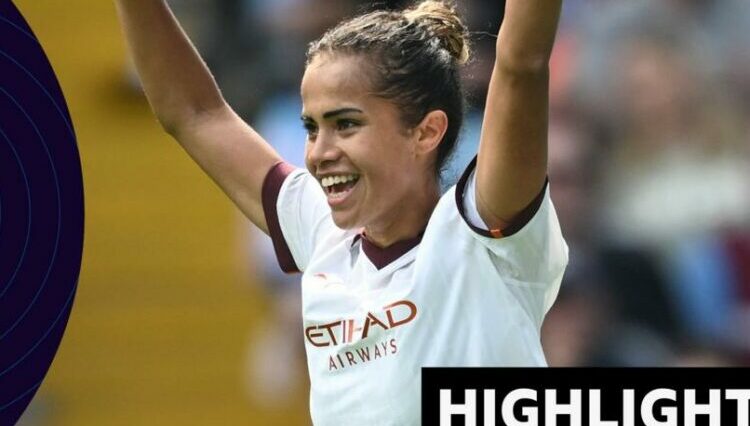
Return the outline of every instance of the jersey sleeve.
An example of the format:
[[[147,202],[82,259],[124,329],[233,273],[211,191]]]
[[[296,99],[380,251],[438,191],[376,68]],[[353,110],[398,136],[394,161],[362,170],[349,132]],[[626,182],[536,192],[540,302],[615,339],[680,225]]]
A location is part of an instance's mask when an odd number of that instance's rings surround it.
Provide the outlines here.
[[[331,217],[331,213],[324,194],[316,179],[303,169],[299,169],[285,162],[280,162],[270,170],[263,183],[262,194],[263,208],[269,232],[280,267],[284,272],[291,273],[304,271],[315,249],[316,244],[324,233],[334,227]]]
[[[521,301],[534,306],[537,314],[544,315],[556,298],[565,268],[568,262],[568,248],[563,237],[554,207],[550,199],[549,182],[545,182],[544,187],[531,203],[524,209],[510,225],[503,229],[491,229],[485,225],[478,212],[475,195],[476,181],[475,172],[476,158],[469,165],[455,188],[455,206],[461,218],[460,232],[467,234],[478,244],[484,247],[503,282],[508,283],[516,295]]]

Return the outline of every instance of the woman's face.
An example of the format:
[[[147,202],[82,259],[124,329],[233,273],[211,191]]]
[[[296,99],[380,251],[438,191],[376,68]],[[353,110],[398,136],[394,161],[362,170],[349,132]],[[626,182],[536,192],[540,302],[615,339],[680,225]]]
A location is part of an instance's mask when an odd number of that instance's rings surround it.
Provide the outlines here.
[[[364,228],[385,230],[397,223],[400,212],[407,208],[416,191],[426,191],[430,173],[426,161],[415,153],[415,132],[405,128],[400,118],[399,109],[392,103],[369,93],[370,86],[365,59],[353,56],[324,54],[315,58],[306,70],[301,87],[303,106],[302,118],[308,133],[306,145],[306,165],[311,174],[317,178],[326,194],[334,222],[343,229]]]

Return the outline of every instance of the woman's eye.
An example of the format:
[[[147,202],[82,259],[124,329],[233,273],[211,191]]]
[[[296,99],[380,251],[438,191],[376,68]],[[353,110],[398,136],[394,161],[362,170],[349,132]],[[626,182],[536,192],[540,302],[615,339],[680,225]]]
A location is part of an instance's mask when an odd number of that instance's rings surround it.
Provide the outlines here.
[[[337,130],[341,131],[342,130],[347,130],[357,126],[359,123],[355,121],[346,119],[342,119],[337,121]]]
[[[304,123],[303,126],[307,133],[308,137],[313,137],[317,134],[318,130],[317,126],[315,124],[309,123]]]

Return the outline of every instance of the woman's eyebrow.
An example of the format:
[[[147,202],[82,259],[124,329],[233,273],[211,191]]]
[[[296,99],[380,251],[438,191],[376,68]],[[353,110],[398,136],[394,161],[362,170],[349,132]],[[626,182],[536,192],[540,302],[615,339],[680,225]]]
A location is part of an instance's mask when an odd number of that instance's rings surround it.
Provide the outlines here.
[[[350,108],[343,108],[330,111],[323,114],[323,119],[329,119],[343,114],[350,113],[364,113],[360,109],[348,107]],[[311,116],[303,114],[300,118],[303,121],[309,121],[313,122],[315,121]]]
[[[323,114],[323,118],[325,119],[329,119],[336,116],[347,113],[363,113],[363,111],[356,108],[340,108],[342,109],[332,110],[334,111],[329,111]]]

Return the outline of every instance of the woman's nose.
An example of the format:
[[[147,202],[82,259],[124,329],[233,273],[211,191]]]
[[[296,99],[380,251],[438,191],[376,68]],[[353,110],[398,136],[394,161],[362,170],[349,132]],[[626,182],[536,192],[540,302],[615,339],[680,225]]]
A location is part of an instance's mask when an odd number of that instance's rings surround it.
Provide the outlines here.
[[[335,140],[335,135],[330,132],[320,131],[314,140],[307,142],[307,152],[308,162],[313,165],[320,165],[321,163],[333,161],[337,160],[340,156],[341,152]]]

